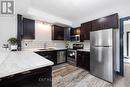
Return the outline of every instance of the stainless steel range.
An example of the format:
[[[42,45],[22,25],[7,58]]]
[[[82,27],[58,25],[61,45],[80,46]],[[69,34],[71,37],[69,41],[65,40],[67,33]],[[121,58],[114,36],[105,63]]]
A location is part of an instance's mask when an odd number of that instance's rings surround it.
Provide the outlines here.
[[[72,65],[76,66],[77,58],[77,49],[83,49],[84,47],[84,45],[82,44],[73,44],[73,48],[72,49],[68,49],[67,54],[67,62]]]

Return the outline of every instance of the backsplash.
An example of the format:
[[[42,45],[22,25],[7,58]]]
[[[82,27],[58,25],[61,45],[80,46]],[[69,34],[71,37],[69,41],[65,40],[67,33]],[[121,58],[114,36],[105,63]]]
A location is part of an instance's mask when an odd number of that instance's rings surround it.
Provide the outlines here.
[[[44,48],[45,43],[46,44],[46,48],[65,48],[65,46],[64,41],[46,41],[32,40],[23,40],[22,43],[22,49],[26,49],[39,48]]]
[[[46,48],[65,48],[65,42],[63,41],[47,41],[33,40],[23,40],[22,43],[22,49],[26,49],[39,48],[44,48],[45,46],[46,43]],[[87,40],[83,42],[69,42],[69,48],[72,48],[72,45],[76,43],[79,43],[84,44],[84,49],[90,49],[90,42],[91,41]]]
[[[83,43],[84,45],[84,49],[90,49],[90,41],[89,40],[85,40]]]

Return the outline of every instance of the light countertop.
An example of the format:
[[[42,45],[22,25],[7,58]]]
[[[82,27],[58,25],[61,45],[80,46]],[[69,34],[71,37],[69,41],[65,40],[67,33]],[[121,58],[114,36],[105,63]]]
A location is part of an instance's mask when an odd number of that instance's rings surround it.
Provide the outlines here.
[[[64,50],[68,50],[65,48],[57,48],[51,49],[47,48],[49,49],[39,48],[33,48],[31,49],[25,49],[25,51],[31,51],[35,52],[39,51],[53,51]],[[42,49],[43,49],[44,50],[42,50]]]
[[[35,69],[44,67],[53,65],[54,63],[52,61],[48,60],[45,58],[37,54],[32,51],[14,51],[16,52],[8,51],[1,51],[0,49],[0,78],[12,75],[19,73],[25,72],[26,71]]]
[[[78,49],[78,51],[81,51],[90,52],[90,49]]]

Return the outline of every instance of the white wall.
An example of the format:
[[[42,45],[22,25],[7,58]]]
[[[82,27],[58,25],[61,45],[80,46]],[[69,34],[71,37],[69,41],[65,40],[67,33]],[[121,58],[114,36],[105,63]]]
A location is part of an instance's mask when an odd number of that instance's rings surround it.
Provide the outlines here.
[[[17,21],[16,23],[16,17],[14,16],[10,16],[4,17],[6,16],[1,16],[0,19],[0,49],[3,45],[3,44],[7,43],[7,40],[11,37],[16,37],[17,33],[16,25]]]
[[[0,48],[1,48],[3,44],[7,43],[8,38],[12,37],[16,37],[17,33],[17,19],[16,15],[2,15],[0,13]],[[24,8],[27,8],[29,2],[28,1],[30,0],[15,0],[16,4],[15,2],[15,12],[16,14],[19,13],[25,13],[26,11],[24,10],[28,10]]]
[[[43,22],[39,21],[35,21],[35,39],[41,41],[51,41],[51,28],[52,28],[50,24],[43,24]]]

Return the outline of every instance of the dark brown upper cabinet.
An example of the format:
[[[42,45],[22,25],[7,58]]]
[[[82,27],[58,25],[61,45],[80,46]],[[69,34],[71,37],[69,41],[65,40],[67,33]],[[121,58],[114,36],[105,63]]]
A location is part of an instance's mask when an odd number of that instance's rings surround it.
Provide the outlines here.
[[[117,13],[115,14],[101,18],[97,19],[93,21],[92,22],[92,31],[100,30],[105,29],[114,28],[112,29],[117,29],[118,27],[118,14]]]
[[[81,34],[79,35],[81,35],[80,39],[82,40],[80,41],[89,40],[90,40],[90,32],[92,29],[92,22],[90,22],[92,21],[81,24]]]
[[[23,19],[22,15],[18,14],[17,15],[17,40],[18,50],[21,50],[21,44],[23,32]]]
[[[52,29],[52,40],[64,40],[64,27],[59,26],[55,25],[54,25]]]
[[[80,38],[81,31],[81,27],[77,27],[75,28],[71,28],[70,35],[70,41],[73,41],[82,42]]]
[[[35,39],[35,20],[24,18],[23,19],[23,34],[22,38],[25,39]]]
[[[70,41],[70,37],[71,37],[70,33],[71,29],[70,27],[65,27],[64,30],[64,40],[69,41]]]
[[[80,27],[75,27],[77,28],[71,28],[71,34],[70,32],[71,36],[76,35],[80,35]]]

